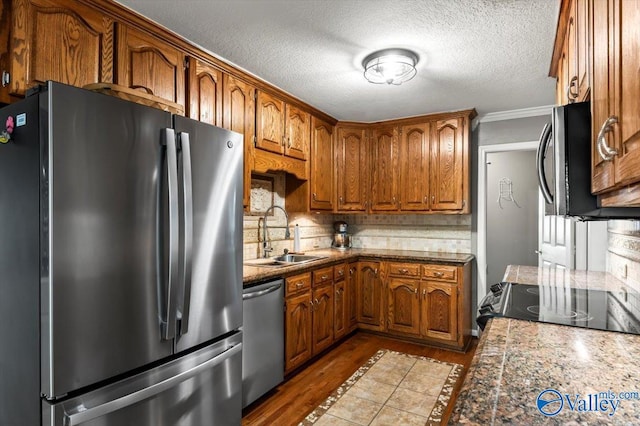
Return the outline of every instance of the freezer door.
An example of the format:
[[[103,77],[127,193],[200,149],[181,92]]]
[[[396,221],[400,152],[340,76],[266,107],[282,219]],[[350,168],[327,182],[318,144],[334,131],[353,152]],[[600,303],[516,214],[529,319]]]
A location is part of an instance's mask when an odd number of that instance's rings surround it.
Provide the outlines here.
[[[179,148],[178,158],[181,195],[181,274],[183,287],[178,302],[177,352],[184,350],[239,328],[242,324],[242,192],[243,146],[242,135],[182,117],[174,116],[174,125]]]
[[[43,400],[43,426],[168,426],[237,425],[241,424],[241,332],[224,340],[149,371],[78,397],[53,405]]]
[[[50,83],[48,94],[41,96],[42,134],[49,136],[42,139],[41,214],[42,331],[41,336],[42,394],[51,399],[158,360],[173,353],[173,340],[162,340],[160,324],[166,305],[161,287],[166,284],[165,213],[168,198],[164,186],[167,165],[166,148],[161,145],[161,130],[171,124],[171,115],[166,112],[61,84]]]

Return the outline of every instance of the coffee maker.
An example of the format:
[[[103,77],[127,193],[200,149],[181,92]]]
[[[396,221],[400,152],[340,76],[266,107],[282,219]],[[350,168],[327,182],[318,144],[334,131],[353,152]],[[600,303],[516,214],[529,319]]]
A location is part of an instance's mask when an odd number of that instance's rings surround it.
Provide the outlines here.
[[[352,244],[351,243],[352,238],[351,234],[347,233],[348,226],[346,222],[342,221],[337,221],[333,225],[335,231],[333,240],[332,247],[337,249],[344,250],[351,248]]]

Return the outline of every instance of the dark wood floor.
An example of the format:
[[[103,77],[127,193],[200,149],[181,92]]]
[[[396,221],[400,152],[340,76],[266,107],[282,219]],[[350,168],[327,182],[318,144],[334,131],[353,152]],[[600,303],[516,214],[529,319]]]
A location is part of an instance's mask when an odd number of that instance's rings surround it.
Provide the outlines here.
[[[380,349],[388,349],[411,354],[430,357],[435,359],[462,364],[465,368],[463,378],[469,366],[477,345],[477,339],[473,339],[467,353],[461,353],[405,342],[361,332],[358,332],[346,340],[244,410],[243,414],[242,425],[296,425],[310,412],[321,403],[341,384],[357,370],[360,366]],[[445,416],[444,424],[448,419],[463,379],[461,379],[457,385]]]

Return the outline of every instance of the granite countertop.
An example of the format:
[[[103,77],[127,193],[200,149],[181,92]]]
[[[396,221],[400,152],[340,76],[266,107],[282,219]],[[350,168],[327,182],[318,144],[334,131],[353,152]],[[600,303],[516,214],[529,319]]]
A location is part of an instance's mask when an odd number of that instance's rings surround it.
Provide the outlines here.
[[[602,424],[637,424],[640,414],[640,388],[637,378],[640,367],[640,336],[616,332],[596,330],[504,318],[495,318],[489,321],[482,335],[458,398],[449,424],[495,425],[500,424],[561,424],[565,425]],[[547,268],[509,266],[505,274],[505,281],[514,281],[525,284],[535,283],[634,292],[608,273],[579,271],[558,271]],[[542,401],[552,401],[542,409],[548,413],[559,411],[555,416],[547,417],[538,410],[538,398],[544,390]],[[630,392],[624,400],[611,397],[622,392]]]
[[[277,267],[243,265],[243,284],[247,285],[270,278],[290,276],[327,265],[367,258],[386,260],[409,261],[415,261],[442,264],[465,264],[473,260],[474,256],[470,254],[401,250],[367,249],[359,249],[353,248],[346,250],[326,249],[309,251],[304,253],[306,254],[325,257],[316,261],[291,266]]]

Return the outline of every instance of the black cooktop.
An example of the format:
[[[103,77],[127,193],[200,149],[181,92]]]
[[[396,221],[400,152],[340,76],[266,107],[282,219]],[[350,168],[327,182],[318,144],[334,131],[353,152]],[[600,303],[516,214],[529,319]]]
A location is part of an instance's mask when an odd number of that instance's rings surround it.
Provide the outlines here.
[[[640,298],[636,293],[616,292],[538,285],[504,283],[500,299],[500,315],[511,318],[612,331],[619,331],[636,334],[640,334]]]

